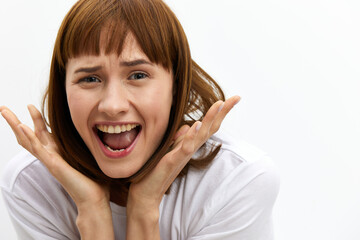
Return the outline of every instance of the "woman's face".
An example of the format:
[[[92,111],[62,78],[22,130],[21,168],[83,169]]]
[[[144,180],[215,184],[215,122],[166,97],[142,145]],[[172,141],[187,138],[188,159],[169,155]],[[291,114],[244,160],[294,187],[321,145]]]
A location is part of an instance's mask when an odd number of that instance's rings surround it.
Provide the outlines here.
[[[82,56],[70,59],[66,66],[66,87],[67,99],[73,123],[80,135],[95,158],[101,170],[108,176],[114,178],[123,178],[131,176],[139,170],[152,155],[160,143],[167,128],[173,96],[173,82],[172,73],[162,67],[151,62],[142,51],[136,40],[130,34],[125,41],[123,50],[120,56],[116,54],[93,56]]]

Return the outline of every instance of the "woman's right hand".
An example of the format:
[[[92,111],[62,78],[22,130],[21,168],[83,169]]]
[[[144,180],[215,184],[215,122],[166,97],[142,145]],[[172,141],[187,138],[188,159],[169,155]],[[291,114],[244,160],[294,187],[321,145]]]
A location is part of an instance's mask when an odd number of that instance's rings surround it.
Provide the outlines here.
[[[47,168],[54,177],[58,180],[74,201],[78,209],[78,216],[77,223],[82,239],[113,239],[112,219],[109,201],[110,196],[108,186],[103,186],[90,179],[70,166],[59,154],[57,146],[54,141],[44,122],[42,115],[33,105],[29,105],[28,109],[34,123],[34,131],[26,125],[21,123],[14,113],[5,106],[0,106],[0,112],[12,129],[17,139],[18,143],[41,161]],[[100,230],[101,236],[100,238],[93,233],[98,226],[99,228],[101,224],[102,226]],[[99,221],[102,222],[99,226]]]

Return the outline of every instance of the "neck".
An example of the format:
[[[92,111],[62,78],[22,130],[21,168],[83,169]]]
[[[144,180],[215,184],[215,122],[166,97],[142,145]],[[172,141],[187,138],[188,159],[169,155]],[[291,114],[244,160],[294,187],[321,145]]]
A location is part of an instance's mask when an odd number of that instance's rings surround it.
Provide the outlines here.
[[[127,185],[119,184],[112,184],[110,190],[110,201],[114,203],[123,207],[126,207],[127,203],[128,193],[128,187]]]

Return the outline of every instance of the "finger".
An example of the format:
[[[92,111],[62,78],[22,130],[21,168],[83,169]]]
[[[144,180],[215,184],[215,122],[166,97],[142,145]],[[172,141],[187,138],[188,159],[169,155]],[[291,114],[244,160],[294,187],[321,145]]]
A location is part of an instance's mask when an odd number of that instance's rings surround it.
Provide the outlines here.
[[[5,106],[0,106],[0,112],[1,112],[6,109],[8,110],[9,109]]]
[[[224,102],[220,100],[218,101],[212,105],[205,115],[202,121],[203,125],[201,126],[206,127],[211,126],[212,122],[216,116],[222,109],[224,105]]]
[[[190,126],[186,125],[181,126],[180,128],[176,133],[174,137],[174,141],[175,141],[181,136],[185,134],[190,128]]]
[[[194,149],[193,139],[194,141],[194,135],[196,135],[198,127],[197,126],[201,125],[201,122],[197,122],[190,127],[188,126],[184,126],[179,129],[179,133],[187,130],[185,134],[182,135],[177,138],[177,144],[175,144],[173,149],[163,157],[150,174],[147,175],[142,181],[136,184],[144,183],[147,181],[152,181],[152,186],[156,186],[152,190],[152,191],[161,193],[161,195],[165,193],[168,188],[173,181],[178,175],[190,159],[193,153]],[[182,137],[182,141],[178,140]]]
[[[213,134],[209,132],[211,128],[214,120],[219,112],[220,112],[224,105],[224,102],[220,100],[213,104],[205,115],[202,121],[202,125],[200,129],[198,135],[197,133],[198,144],[202,144]]]
[[[22,146],[27,149],[27,145],[25,143],[24,139],[24,134],[20,128],[18,127],[21,123],[14,113],[9,110],[9,109],[5,107],[5,108],[2,109],[1,114],[3,117],[7,122],[11,128],[16,137],[18,143]]]
[[[211,127],[210,132],[211,135],[218,131],[222,122],[226,116],[235,105],[239,102],[241,98],[238,96],[233,96],[225,101],[223,106],[214,119]]]
[[[42,144],[47,145],[50,139],[50,135],[48,131],[43,118],[41,114],[34,105],[28,105],[28,109],[34,124],[35,132],[35,134],[38,138]]]
[[[46,147],[42,144],[31,128],[23,124],[20,124],[19,127],[23,132],[29,145],[30,152],[40,160],[48,169],[52,174],[53,176],[59,180],[64,179],[65,173],[69,170],[67,169],[72,169],[58,154],[53,152],[49,152]],[[75,171],[74,168],[73,171]]]
[[[174,137],[174,139],[172,145],[173,147],[177,145],[178,143],[182,141],[185,135],[190,128],[191,127],[187,125],[183,125],[176,133]]]
[[[198,149],[200,147],[195,140],[200,128],[201,128],[202,122],[198,121],[191,126],[183,137],[183,139],[178,148],[176,148],[171,157],[171,161],[170,168],[169,167],[168,172],[172,173],[168,176],[168,181],[170,185],[173,181],[178,175],[186,165],[193,155]]]
[[[15,132],[18,125],[22,123],[20,121],[12,111],[6,107],[2,106],[4,107],[1,110],[1,114],[7,122],[14,132]]]
[[[203,124],[198,134],[197,139],[199,145],[201,145],[207,141],[207,139],[211,137],[214,133],[218,131],[222,122],[226,115],[232,108],[232,107],[240,101],[240,97],[238,96],[233,96],[224,102],[220,101],[217,102],[212,105],[204,117],[203,121],[202,122]]]
[[[177,139],[178,140],[171,151],[163,157],[163,158],[156,167],[158,173],[163,173],[164,177],[168,178],[169,176],[170,180],[172,176],[177,176],[178,174],[190,159],[193,153],[196,151],[194,141],[196,135],[201,125],[201,122],[195,122],[191,127],[187,126],[188,129],[185,135],[183,135]],[[183,139],[179,142],[179,138]]]
[[[184,154],[184,157],[191,157],[197,150],[199,146],[195,140],[198,133],[202,126],[202,122],[198,121],[197,120],[187,132],[183,140],[181,149],[183,154]]]
[[[42,144],[33,131],[27,126],[21,123],[18,127],[22,130],[31,150],[30,152],[42,162],[56,179],[68,190],[73,188],[73,183],[74,179],[80,179],[85,177],[82,174],[73,168],[56,153],[47,151],[46,147]],[[71,193],[71,191],[68,192]]]
[[[24,140],[27,144],[29,146],[28,149],[31,153],[39,159],[43,159],[45,157],[49,157],[47,156],[48,155],[44,156],[44,152],[48,152],[43,148],[43,146],[35,134],[32,130],[32,129],[27,126],[23,124],[19,124],[19,127],[20,129],[23,133],[25,138]]]

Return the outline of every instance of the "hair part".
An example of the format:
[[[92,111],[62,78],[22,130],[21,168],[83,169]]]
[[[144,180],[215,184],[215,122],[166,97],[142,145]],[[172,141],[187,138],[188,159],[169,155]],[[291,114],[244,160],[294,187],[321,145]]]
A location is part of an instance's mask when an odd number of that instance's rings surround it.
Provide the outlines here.
[[[47,104],[48,121],[54,140],[58,146],[61,156],[73,167],[99,183],[124,182],[135,182],[140,180],[151,171],[165,154],[169,151],[173,137],[180,126],[185,124],[190,125],[194,124],[197,119],[201,121],[212,104],[219,100],[225,100],[224,94],[219,85],[191,59],[190,49],[184,31],[175,15],[162,0],[79,0],[71,9],[65,17],[59,30],[55,44],[51,65],[48,89],[44,96],[42,110],[44,115]],[[103,51],[107,54],[114,52],[120,55],[126,38],[129,33],[133,35],[140,46],[151,62],[162,65],[165,69],[172,70],[174,82],[174,94],[173,105],[170,113],[168,127],[162,141],[152,156],[136,174],[126,179],[115,180],[105,175],[100,169],[92,155],[73,124],[68,106],[65,87],[66,65],[69,59],[84,55],[98,55]],[[197,159],[189,162],[180,175],[185,174],[189,166],[200,168],[207,166],[213,159],[220,149],[220,145],[212,147]]]

